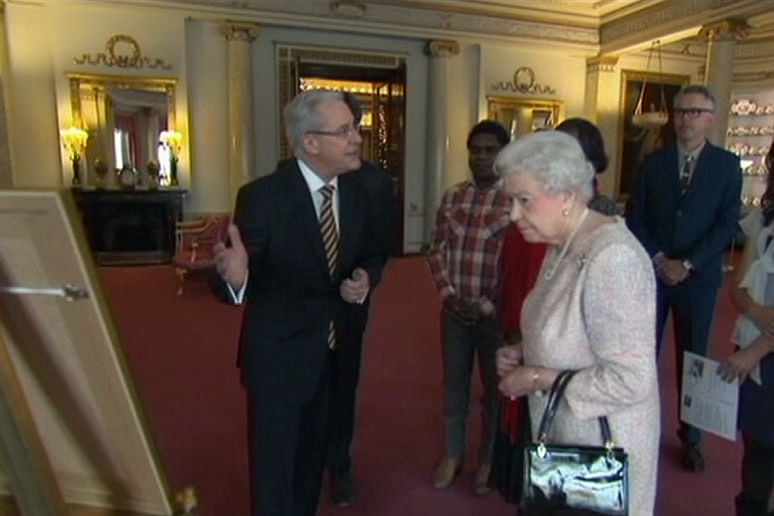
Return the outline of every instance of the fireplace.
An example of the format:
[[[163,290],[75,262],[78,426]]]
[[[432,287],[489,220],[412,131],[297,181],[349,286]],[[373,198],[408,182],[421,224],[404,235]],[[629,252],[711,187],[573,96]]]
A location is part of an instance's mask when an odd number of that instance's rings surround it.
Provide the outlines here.
[[[80,211],[90,247],[98,264],[102,265],[157,264],[169,263],[175,247],[175,223],[182,220],[185,191],[176,189],[148,190],[94,190],[72,189],[73,196]]]

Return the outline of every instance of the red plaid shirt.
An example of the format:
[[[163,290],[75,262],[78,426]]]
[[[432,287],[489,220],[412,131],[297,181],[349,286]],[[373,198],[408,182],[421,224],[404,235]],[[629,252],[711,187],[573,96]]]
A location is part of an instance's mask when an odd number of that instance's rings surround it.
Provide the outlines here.
[[[501,257],[502,246],[506,228],[510,225],[511,198],[500,189],[498,183],[486,188],[479,188],[471,179],[451,187],[444,195],[437,216],[433,243],[426,260],[437,289],[443,299],[452,295],[478,303],[483,314],[493,315],[499,294]]]

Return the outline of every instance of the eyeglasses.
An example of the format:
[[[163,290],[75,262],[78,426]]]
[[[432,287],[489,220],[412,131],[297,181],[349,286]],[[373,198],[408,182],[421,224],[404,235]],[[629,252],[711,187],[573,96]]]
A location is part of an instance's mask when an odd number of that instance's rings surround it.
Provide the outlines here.
[[[704,113],[709,113],[713,112],[713,109],[707,108],[674,108],[674,114],[676,118],[685,117],[691,119],[696,119]]]
[[[360,129],[360,125],[347,125],[335,130],[313,130],[307,131],[307,133],[327,136],[331,136],[344,139],[350,138],[354,134],[359,134]]]

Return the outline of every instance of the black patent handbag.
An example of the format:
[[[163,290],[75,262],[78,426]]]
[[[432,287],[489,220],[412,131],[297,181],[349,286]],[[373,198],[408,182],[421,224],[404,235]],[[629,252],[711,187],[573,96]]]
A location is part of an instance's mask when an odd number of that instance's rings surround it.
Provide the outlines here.
[[[628,516],[628,456],[622,448],[615,447],[607,418],[599,418],[603,446],[568,445],[549,444],[548,439],[552,424],[565,389],[576,371],[562,371],[553,384],[539,428],[537,441],[524,447],[524,480],[520,514],[530,516],[553,515],[603,515]]]

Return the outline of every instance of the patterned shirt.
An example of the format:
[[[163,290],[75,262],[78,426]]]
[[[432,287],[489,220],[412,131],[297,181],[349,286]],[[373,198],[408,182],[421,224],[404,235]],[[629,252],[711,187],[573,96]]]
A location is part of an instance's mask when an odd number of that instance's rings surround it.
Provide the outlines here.
[[[483,314],[494,315],[496,302],[499,294],[501,253],[505,232],[510,223],[511,198],[501,190],[497,183],[485,188],[479,188],[471,179],[451,187],[444,195],[437,215],[435,232],[432,246],[427,257],[427,263],[438,291],[443,299],[455,295],[467,301],[477,302]]]

